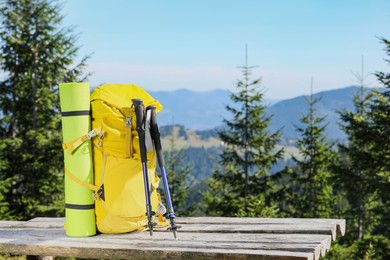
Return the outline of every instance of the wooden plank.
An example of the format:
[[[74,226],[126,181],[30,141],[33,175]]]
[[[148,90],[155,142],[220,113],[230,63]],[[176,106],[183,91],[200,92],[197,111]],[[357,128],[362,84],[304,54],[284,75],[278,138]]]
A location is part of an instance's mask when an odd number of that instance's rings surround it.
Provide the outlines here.
[[[346,223],[345,219],[331,219],[297,218],[248,218],[226,217],[181,217],[177,219],[177,223],[182,224],[225,224],[223,225],[232,224],[245,224],[249,225],[256,224],[262,225],[275,224],[294,224],[305,224],[309,225],[320,224],[326,224],[335,225],[337,229],[335,234],[338,236],[344,236],[346,228]]]
[[[283,260],[313,260],[313,255],[309,253],[296,253],[281,251],[251,250],[253,251],[236,249],[215,249],[205,250],[193,249],[171,248],[166,248],[158,250],[141,250],[138,248],[132,248],[129,246],[125,249],[121,248],[113,249],[108,249],[100,247],[86,251],[78,248],[76,244],[76,247],[70,246],[65,247],[61,246],[44,246],[38,245],[33,247],[22,245],[15,245],[14,247],[5,249],[7,253],[14,254],[47,255],[52,255],[66,257],[93,258],[122,259],[160,259],[164,258],[171,259],[246,259]]]
[[[334,225],[324,224],[311,225],[299,224],[288,224],[290,225],[282,224],[253,225],[241,224],[218,225],[212,224],[182,224],[182,227],[180,231],[185,232],[215,233],[266,233],[289,234],[322,234],[331,235],[333,240],[337,239],[336,238],[336,228]]]
[[[63,228],[65,224],[65,218],[55,218],[37,217],[39,218],[35,218],[28,221],[0,221],[0,228],[11,228],[9,229],[16,228]]]
[[[22,221],[1,221],[0,219],[0,228],[11,228],[22,227],[24,226],[26,222]]]
[[[200,258],[205,259],[239,258],[250,259],[313,259],[313,250],[319,246],[315,244],[307,245],[301,245],[299,249],[297,244],[290,244],[292,251],[287,250],[280,245],[281,251],[276,245],[255,242],[242,242],[238,243],[226,240],[211,243],[208,239],[201,240],[191,235],[189,240],[185,239],[185,233],[181,234],[183,238],[179,240],[175,240],[170,236],[165,239],[152,239],[148,238],[148,233],[142,233],[138,232],[120,235],[101,235],[92,237],[76,238],[66,237],[62,230],[54,229],[48,229],[43,232],[39,229],[14,229],[12,230],[0,230],[0,251],[7,253],[65,256],[99,258],[116,258],[149,259],[160,257],[168,257],[176,259],[183,258],[196,259]],[[172,235],[168,233],[159,233],[163,235]],[[137,235],[136,239],[133,235]]]
[[[315,259],[319,259],[319,256],[324,256],[326,252],[330,249],[331,243],[331,235],[303,234],[252,234],[234,233],[230,234],[218,233],[184,233],[179,231],[178,236],[179,244],[182,246],[192,247],[194,245],[198,245],[206,247],[214,247],[223,248],[227,245],[234,247],[249,248],[253,249],[257,248],[296,252],[296,251],[311,252],[316,256]],[[132,240],[143,241],[147,238],[147,234],[140,232],[118,235],[112,235],[116,237],[124,235],[124,239]],[[160,232],[155,234],[154,240],[170,241],[174,238],[170,232]],[[104,233],[103,237],[110,236]]]
[[[141,233],[138,232],[124,235],[104,235],[96,236],[92,238],[70,238],[83,244],[87,239],[103,243],[108,241],[123,244],[127,244],[130,240],[132,244],[137,245],[141,248],[148,248],[152,243],[154,247],[168,247],[174,244],[175,246],[191,248],[230,248],[237,247],[243,249],[269,249],[285,251],[300,252],[311,252],[320,254],[321,246],[322,242],[326,245],[330,239],[329,235],[321,238],[324,241],[317,241],[310,236],[301,237],[300,240],[287,237],[281,240],[278,236],[256,237],[246,235],[236,236],[209,235],[209,234],[204,235],[198,234],[196,236],[186,233],[180,233],[179,240],[174,240],[170,234],[166,234],[163,236],[159,235],[152,240],[149,238],[147,233]],[[17,230],[15,229],[9,232],[1,232],[0,234],[8,238],[20,238],[34,240],[44,238],[44,240],[54,240],[65,236],[64,232],[56,230],[51,230],[42,237],[42,230]]]
[[[291,219],[287,218],[283,219],[271,218],[227,218],[207,217],[187,218],[183,218],[177,218],[177,223],[183,226],[183,230],[186,232],[216,232],[233,233],[237,232],[246,233],[296,233],[303,234],[307,233],[312,234],[331,234],[334,241],[339,236],[345,234],[345,220],[325,219]],[[63,227],[65,222],[65,218],[36,218],[26,222],[17,222],[11,227],[8,225],[9,228],[24,227],[40,227],[44,228]],[[3,226],[0,220],[0,228]]]
[[[195,248],[199,250],[237,248],[249,250],[270,250],[311,253],[314,255],[314,259],[318,259],[320,255],[324,255],[326,251],[330,248],[331,237],[324,235],[304,235],[298,234],[294,235],[272,234],[230,234],[227,236],[223,234],[213,233],[179,233],[179,240],[174,240],[171,232],[161,232],[156,234],[152,242],[154,248],[158,250],[161,248],[169,248],[173,244],[182,248]],[[76,242],[82,244],[89,241],[95,244],[103,244],[105,243],[125,245],[130,242],[138,247],[143,249],[147,248],[151,241],[148,236],[148,232],[132,232],[134,233],[112,235],[106,234],[101,235],[90,238],[69,238],[72,242]],[[60,229],[48,229],[44,231],[40,229],[23,228],[18,230],[17,228],[9,230],[0,230],[0,238],[17,239],[23,237],[23,241],[29,240],[32,241],[43,240],[47,242],[47,240],[54,242],[59,238],[66,237],[64,231]],[[68,246],[62,239],[59,245]],[[86,246],[85,250],[89,250]]]
[[[210,259],[234,258],[251,259],[318,259],[330,249],[332,239],[339,235],[344,234],[343,227],[343,220],[325,219],[272,219],[250,218],[216,218],[202,217],[200,218],[177,218],[177,222],[182,226],[178,234],[179,240],[174,240],[171,232],[167,232],[165,228],[157,228],[153,239],[149,238],[148,232],[135,232],[115,235],[103,234],[91,237],[76,238],[66,237],[64,229],[65,218],[38,218],[27,221],[0,221],[0,252],[15,254],[25,253],[40,255],[48,255],[98,258],[128,258],[139,259],[154,258],[163,256],[177,259],[184,258],[195,259],[199,258]]]
[[[323,224],[324,225],[334,225],[336,228],[334,233],[333,231],[333,239],[339,236],[344,236],[345,232],[345,219],[330,219],[294,218],[247,218],[225,217],[180,217],[176,219],[178,224],[211,224],[216,225],[220,224],[227,225],[232,224],[251,225],[255,224],[260,225],[303,225],[310,226]],[[64,218],[56,218],[53,222],[53,218],[36,218],[27,222],[27,226],[35,227],[39,226],[46,227],[58,227],[64,224]]]

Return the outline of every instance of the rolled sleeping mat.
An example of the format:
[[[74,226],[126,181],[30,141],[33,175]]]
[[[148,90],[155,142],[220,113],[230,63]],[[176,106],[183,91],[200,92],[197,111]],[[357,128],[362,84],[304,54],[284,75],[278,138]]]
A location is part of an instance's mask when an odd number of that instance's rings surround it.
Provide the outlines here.
[[[89,83],[65,83],[59,85],[62,122],[63,143],[65,144],[86,134],[91,130],[90,103],[90,87]],[[93,196],[93,191],[78,183],[66,173],[65,176],[65,216],[66,222],[65,227],[67,236],[78,237],[92,236],[96,234],[95,211]],[[64,151],[64,157],[65,171],[86,183],[93,184],[93,169],[91,141],[89,140],[84,142],[71,153]]]

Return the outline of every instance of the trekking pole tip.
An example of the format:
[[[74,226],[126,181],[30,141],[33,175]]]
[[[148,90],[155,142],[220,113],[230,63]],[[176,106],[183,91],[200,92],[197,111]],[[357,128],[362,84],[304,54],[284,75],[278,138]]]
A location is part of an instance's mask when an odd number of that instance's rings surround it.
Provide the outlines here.
[[[150,237],[153,237],[153,227],[150,222],[147,226],[147,229],[149,232]]]

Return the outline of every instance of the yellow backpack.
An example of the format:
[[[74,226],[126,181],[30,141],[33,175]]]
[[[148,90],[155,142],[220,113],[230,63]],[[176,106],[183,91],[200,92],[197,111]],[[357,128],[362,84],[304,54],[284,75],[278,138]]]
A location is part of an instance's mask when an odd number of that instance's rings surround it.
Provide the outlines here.
[[[163,106],[143,89],[133,84],[105,84],[94,89],[91,95],[92,127],[95,136],[93,140],[93,157],[95,185],[95,204],[96,222],[98,230],[103,233],[122,233],[137,230],[142,230],[147,225],[146,208],[142,165],[140,159],[140,152],[137,132],[135,128],[136,122],[134,109],[132,105],[132,98],[141,98],[146,106],[155,106],[158,113]],[[149,180],[152,188],[150,198],[153,211],[157,211],[159,204],[159,195],[157,191],[159,179],[155,172],[156,166],[156,160],[155,151],[153,150],[147,153],[147,163]],[[160,216],[160,222],[164,219]]]

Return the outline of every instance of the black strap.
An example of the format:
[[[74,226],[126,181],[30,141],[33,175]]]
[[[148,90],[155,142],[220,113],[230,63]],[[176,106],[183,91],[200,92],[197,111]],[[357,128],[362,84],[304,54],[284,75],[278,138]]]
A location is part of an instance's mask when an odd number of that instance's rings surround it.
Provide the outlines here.
[[[61,112],[62,117],[73,116],[81,116],[90,115],[90,110],[80,110],[76,111],[71,111]]]
[[[105,184],[102,184],[97,193],[98,193],[99,196],[104,202],[105,200],[104,185]]]
[[[70,204],[66,203],[65,206],[65,208],[69,209],[84,210],[90,210],[95,208],[95,205],[93,204],[82,205],[76,204]]]

